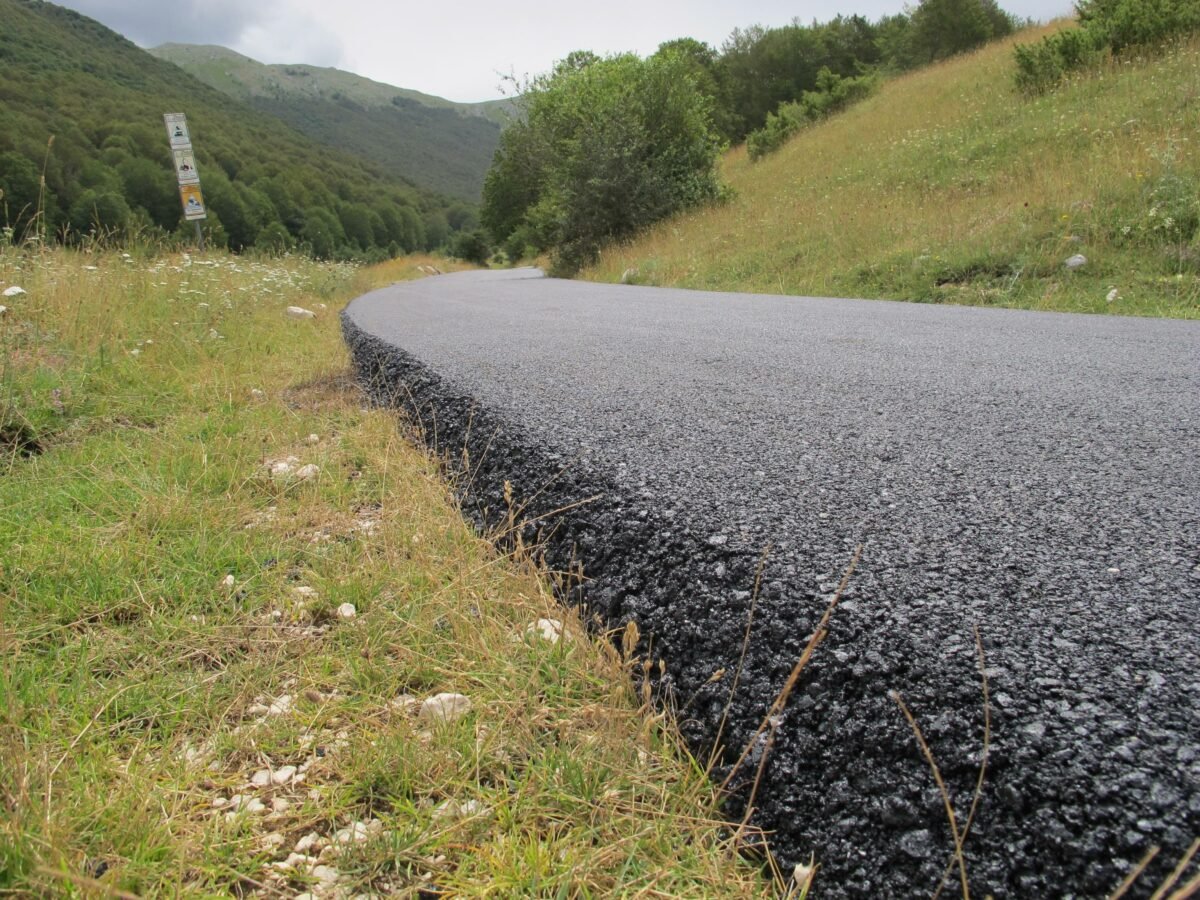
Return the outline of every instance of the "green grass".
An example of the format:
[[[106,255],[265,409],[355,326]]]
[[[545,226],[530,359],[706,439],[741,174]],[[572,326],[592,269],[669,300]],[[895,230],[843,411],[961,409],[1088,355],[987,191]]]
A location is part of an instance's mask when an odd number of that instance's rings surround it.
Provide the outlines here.
[[[301,837],[317,834],[313,856],[339,872],[339,891],[411,894],[434,887],[458,896],[770,896],[772,889],[759,868],[738,858],[719,821],[714,790],[667,726],[631,691],[626,661],[557,608],[540,574],[477,538],[455,510],[437,464],[401,439],[392,413],[369,408],[349,377],[335,310],[354,293],[416,274],[417,259],[366,270],[306,261],[0,251],[0,288],[22,286],[0,323],[0,762],[0,893],[22,895],[291,895],[314,886],[316,862],[285,865]],[[439,692],[461,692],[472,704],[464,718],[446,723],[421,719],[418,703]],[[314,479],[272,478],[268,464],[291,456],[320,468]],[[251,785],[256,772],[303,765],[303,780],[269,788]],[[526,633],[540,617],[563,620],[567,637],[555,644]],[[229,810],[234,795],[261,800],[263,812]],[[337,845],[336,834],[361,822],[365,840]],[[313,309],[315,320],[288,319],[289,304]],[[357,608],[353,620],[338,617],[345,602]],[[263,710],[290,696],[280,715]]]
[[[742,147],[729,153],[723,169],[736,194],[729,203],[668,221],[627,245],[611,247],[584,277],[615,282],[632,267],[639,283],[721,290],[866,297],[1057,310],[1195,318],[1200,312],[1200,149],[1195,139],[1200,121],[1200,42],[1194,39],[1153,55],[1110,60],[1099,70],[1077,75],[1052,94],[1029,101],[1014,92],[1012,40],[899,78],[845,113],[803,132],[776,154],[752,165]],[[1088,257],[1085,267],[1069,273],[1063,263],[1075,253]],[[1056,27],[1019,34],[1017,42],[1033,41]]]

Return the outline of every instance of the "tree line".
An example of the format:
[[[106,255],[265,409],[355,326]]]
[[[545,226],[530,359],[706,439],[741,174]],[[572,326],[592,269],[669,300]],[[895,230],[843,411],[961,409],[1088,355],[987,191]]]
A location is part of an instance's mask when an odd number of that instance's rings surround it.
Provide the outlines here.
[[[675,212],[724,196],[715,166],[722,149],[767,131],[755,144],[765,152],[802,123],[833,113],[866,94],[876,78],[913,69],[975,48],[995,38],[1012,34],[1020,23],[993,0],[922,0],[913,8],[872,22],[861,16],[839,16],[828,22],[736,29],[719,49],[691,38],[668,41],[645,60],[629,53],[604,59],[585,51],[571,54],[548,73],[518,87],[521,116],[505,130],[485,184],[481,219],[489,235],[513,259],[551,251],[554,271],[568,275],[593,260],[604,242],[619,240]]]

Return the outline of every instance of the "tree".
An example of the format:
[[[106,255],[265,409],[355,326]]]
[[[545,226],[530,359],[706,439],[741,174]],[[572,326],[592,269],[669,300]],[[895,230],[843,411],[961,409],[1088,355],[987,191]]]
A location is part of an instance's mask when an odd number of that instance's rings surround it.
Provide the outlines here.
[[[723,143],[711,126],[711,101],[697,89],[687,61],[681,54],[669,53],[642,60],[631,54],[598,59],[593,55],[573,54],[550,73],[531,82],[522,96],[524,119],[503,134],[495,163],[485,182],[483,218],[496,241],[503,242],[521,227],[554,249],[554,271],[569,275],[593,259],[605,242],[622,238],[679,210],[717,198],[721,189],[716,174],[716,158]]]
[[[911,48],[917,64],[932,62],[974,49],[992,39],[1013,32],[1015,25],[1012,17],[1002,11],[993,0],[922,0],[911,15]]]
[[[306,243],[313,257],[320,259],[334,258],[345,243],[345,236],[340,221],[329,209],[322,207],[310,207],[305,212],[305,222],[300,236]]]

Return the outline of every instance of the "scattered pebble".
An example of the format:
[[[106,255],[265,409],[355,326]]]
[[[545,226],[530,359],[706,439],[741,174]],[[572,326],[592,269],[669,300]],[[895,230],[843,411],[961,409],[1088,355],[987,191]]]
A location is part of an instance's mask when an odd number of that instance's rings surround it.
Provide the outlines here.
[[[253,399],[262,399],[266,396],[265,392],[258,388],[253,388],[250,390],[250,394]]]
[[[356,617],[357,613],[355,605],[346,601],[338,607],[336,613],[339,619],[346,621],[352,620]]]
[[[298,306],[288,306],[286,312],[287,316],[297,319],[314,319],[316,314],[312,311]]]
[[[453,722],[463,717],[471,709],[471,701],[466,696],[456,693],[447,693],[443,692],[431,697],[423,702],[419,714],[420,719],[426,721],[434,721]]]
[[[543,618],[527,627],[526,632],[527,636],[539,637],[553,644],[557,644],[562,636],[563,632],[563,624],[559,620]]]
[[[287,765],[275,770],[270,776],[271,783],[275,785],[283,785],[293,780],[297,773],[297,768],[292,765]]]
[[[308,464],[303,466],[295,472],[295,476],[298,480],[305,481],[315,478],[320,472],[319,466],[312,464]]]
[[[1082,254],[1075,254],[1068,258],[1063,265],[1069,270],[1075,270],[1080,268],[1087,264],[1088,258]]]
[[[366,823],[357,820],[345,828],[338,830],[335,834],[333,840],[334,844],[341,845],[345,845],[364,842],[368,840],[370,836],[370,832]]]
[[[389,707],[394,710],[407,714],[411,713],[415,708],[419,708],[423,705],[420,699],[407,694],[403,694],[395,698],[389,702]]]
[[[318,865],[312,869],[311,874],[321,885],[330,886],[334,884],[338,881],[340,874],[336,868],[326,865]]]
[[[1111,288],[1106,297],[1107,303],[1112,303],[1120,298],[1119,288],[1114,287]]]
[[[319,596],[318,591],[310,586],[299,586],[292,589],[293,595],[304,600],[315,600]]]
[[[289,801],[284,798],[274,798],[272,801],[272,811],[277,814],[281,814],[287,811],[291,805]]]
[[[220,587],[227,589],[233,589],[236,585],[236,580],[233,574],[227,574],[220,582]]]
[[[325,843],[321,835],[315,832],[310,832],[299,839],[293,850],[298,854],[306,854],[311,850],[318,850],[322,849]]]
[[[9,298],[25,295],[27,293],[23,288],[14,285],[4,290],[2,296]]]
[[[471,800],[460,802],[452,799],[445,801],[437,806],[432,813],[433,821],[448,820],[456,820],[468,818],[485,814],[489,810],[479,800]]]
[[[5,305],[0,305],[0,317],[4,317],[8,312],[8,307],[4,306]]]
[[[306,443],[311,446],[316,445],[320,443],[320,436],[314,433],[310,433],[306,439]]]
[[[292,474],[296,465],[299,461],[297,457],[288,457],[284,459],[269,461],[266,464],[272,478],[279,479],[286,478]]]
[[[265,804],[260,800],[256,798],[246,797],[242,795],[234,795],[228,802],[227,807],[229,810],[226,814],[227,819],[233,818],[240,813],[246,813],[255,814],[265,812],[266,808]]]
[[[270,715],[281,715],[290,711],[293,703],[293,699],[291,695],[282,695],[268,706],[267,713]]]
[[[251,784],[256,787],[264,787],[272,783],[272,773],[267,769],[262,769],[255,773],[251,778]]]

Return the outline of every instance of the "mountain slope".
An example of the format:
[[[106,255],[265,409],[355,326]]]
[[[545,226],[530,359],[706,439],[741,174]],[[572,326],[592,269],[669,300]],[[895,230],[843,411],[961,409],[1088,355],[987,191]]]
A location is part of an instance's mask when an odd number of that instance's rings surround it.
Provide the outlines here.
[[[626,246],[611,247],[587,276],[615,282],[631,267],[641,283],[728,290],[885,298],[1048,309],[1200,317],[1200,149],[1197,144],[1200,41],[1193,39],[1160,54],[1114,60],[1098,71],[1076,75],[1056,92],[1036,99],[1023,98],[1014,88],[1011,39],[885,83],[873,98],[800,134],[777,153],[755,164],[740,147],[725,159],[724,173],[735,192],[730,202],[664,223]],[[1016,42],[1031,42],[1062,24],[1017,35]],[[1088,262],[1071,271],[1064,263],[1077,254]]]
[[[214,239],[236,248],[251,246],[272,224],[275,246],[302,241],[321,256],[440,244],[445,238],[448,201],[418,189],[392,172],[320,145],[277,120],[259,114],[149,54],[97,22],[69,10],[35,0],[0,0],[0,161],[0,223],[7,222],[20,235],[40,201],[39,180],[44,167],[47,232],[133,225],[172,231],[179,225],[180,207],[161,114],[185,111],[191,126]]]
[[[222,47],[207,45],[164,44],[148,52],[175,64],[205,83],[259,110],[278,117],[319,142],[371,160],[419,184],[475,204],[479,200],[484,175],[490,165],[509,104],[503,100],[474,104],[456,104],[441,98],[376,82],[338,69],[299,65],[266,65]]]

